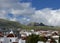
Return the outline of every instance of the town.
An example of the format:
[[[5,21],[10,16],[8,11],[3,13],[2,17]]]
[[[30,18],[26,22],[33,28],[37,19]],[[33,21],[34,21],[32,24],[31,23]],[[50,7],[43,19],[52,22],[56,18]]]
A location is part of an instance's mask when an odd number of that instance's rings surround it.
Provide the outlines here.
[[[0,43],[26,43],[26,40],[29,35],[35,34],[40,36],[47,37],[49,39],[45,42],[48,43],[53,43],[49,41],[51,41],[51,39],[49,38],[50,36],[54,39],[55,39],[56,42],[59,43],[59,31],[54,31],[50,30],[44,31],[46,30],[29,30],[31,31],[23,30],[19,30],[13,31],[15,30],[11,30],[9,31],[0,31]],[[43,41],[39,41],[36,43],[45,43]]]
[[[60,43],[60,0],[0,0],[0,43]]]

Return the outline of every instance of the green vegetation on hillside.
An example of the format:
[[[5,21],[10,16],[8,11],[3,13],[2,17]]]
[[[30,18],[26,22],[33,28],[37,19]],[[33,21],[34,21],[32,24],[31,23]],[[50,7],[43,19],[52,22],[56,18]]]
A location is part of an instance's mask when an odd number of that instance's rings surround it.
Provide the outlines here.
[[[37,23],[39,26],[36,26],[36,23],[33,23],[32,22],[32,26],[24,25],[20,23],[15,21],[11,21],[3,19],[0,19],[0,28],[8,29],[12,28],[10,29],[17,29],[17,28],[29,30],[33,29],[37,30],[41,29],[39,30],[60,30],[60,27],[57,27],[47,26],[41,23],[42,24],[39,24]],[[43,25],[45,26],[42,26]]]
[[[0,28],[5,28],[6,29],[13,28],[11,29],[16,28],[20,28],[21,26],[21,24],[17,22],[13,21],[3,20],[5,19],[0,19]]]

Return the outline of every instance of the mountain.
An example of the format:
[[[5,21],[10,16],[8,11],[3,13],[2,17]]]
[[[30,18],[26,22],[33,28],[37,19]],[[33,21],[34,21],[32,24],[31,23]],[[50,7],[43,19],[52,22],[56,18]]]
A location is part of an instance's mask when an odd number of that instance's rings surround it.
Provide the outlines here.
[[[3,19],[0,19],[0,29],[5,30],[14,29],[15,30],[21,28],[19,29],[23,29],[26,30],[24,29],[29,30],[33,29],[38,30],[60,30],[60,27],[55,27],[46,25],[42,23],[37,23],[35,22],[27,24],[29,25],[24,25],[16,21],[11,21]]]
[[[33,23],[29,23],[28,26],[47,26],[45,24],[41,23],[31,22]]]
[[[6,20],[4,19],[0,19],[0,28],[4,29],[15,28],[20,28],[22,24],[21,24],[18,22]]]

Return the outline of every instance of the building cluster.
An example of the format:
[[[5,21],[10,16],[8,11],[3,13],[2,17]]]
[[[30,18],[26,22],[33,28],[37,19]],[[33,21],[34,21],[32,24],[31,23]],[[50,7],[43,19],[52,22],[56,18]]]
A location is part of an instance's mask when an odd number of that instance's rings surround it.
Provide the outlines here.
[[[25,43],[27,36],[32,35],[30,34],[35,34],[41,36],[50,37],[50,36],[55,39],[57,43],[58,43],[59,38],[59,34],[58,33],[60,32],[56,31],[50,31],[52,30],[44,31],[41,30],[37,31],[32,30],[30,31],[26,31],[22,30],[15,34],[15,31],[14,33],[11,29],[11,31],[6,33],[6,34],[2,32],[0,32],[0,43]],[[49,38],[47,42],[50,43],[49,41],[51,41],[50,38]],[[42,43],[44,42],[38,41],[38,43]]]

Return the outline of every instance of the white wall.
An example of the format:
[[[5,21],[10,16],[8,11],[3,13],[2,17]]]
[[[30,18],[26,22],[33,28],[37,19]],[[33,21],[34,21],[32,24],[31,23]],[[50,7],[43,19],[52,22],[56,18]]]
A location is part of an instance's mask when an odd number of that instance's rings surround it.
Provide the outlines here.
[[[4,41],[4,37],[0,37],[0,41]]]
[[[26,41],[21,39],[20,38],[18,43],[25,43]]]
[[[12,42],[16,42],[17,38],[18,37],[10,37],[6,38],[10,41],[10,38]]]
[[[45,42],[39,41],[36,43],[43,43]]]

